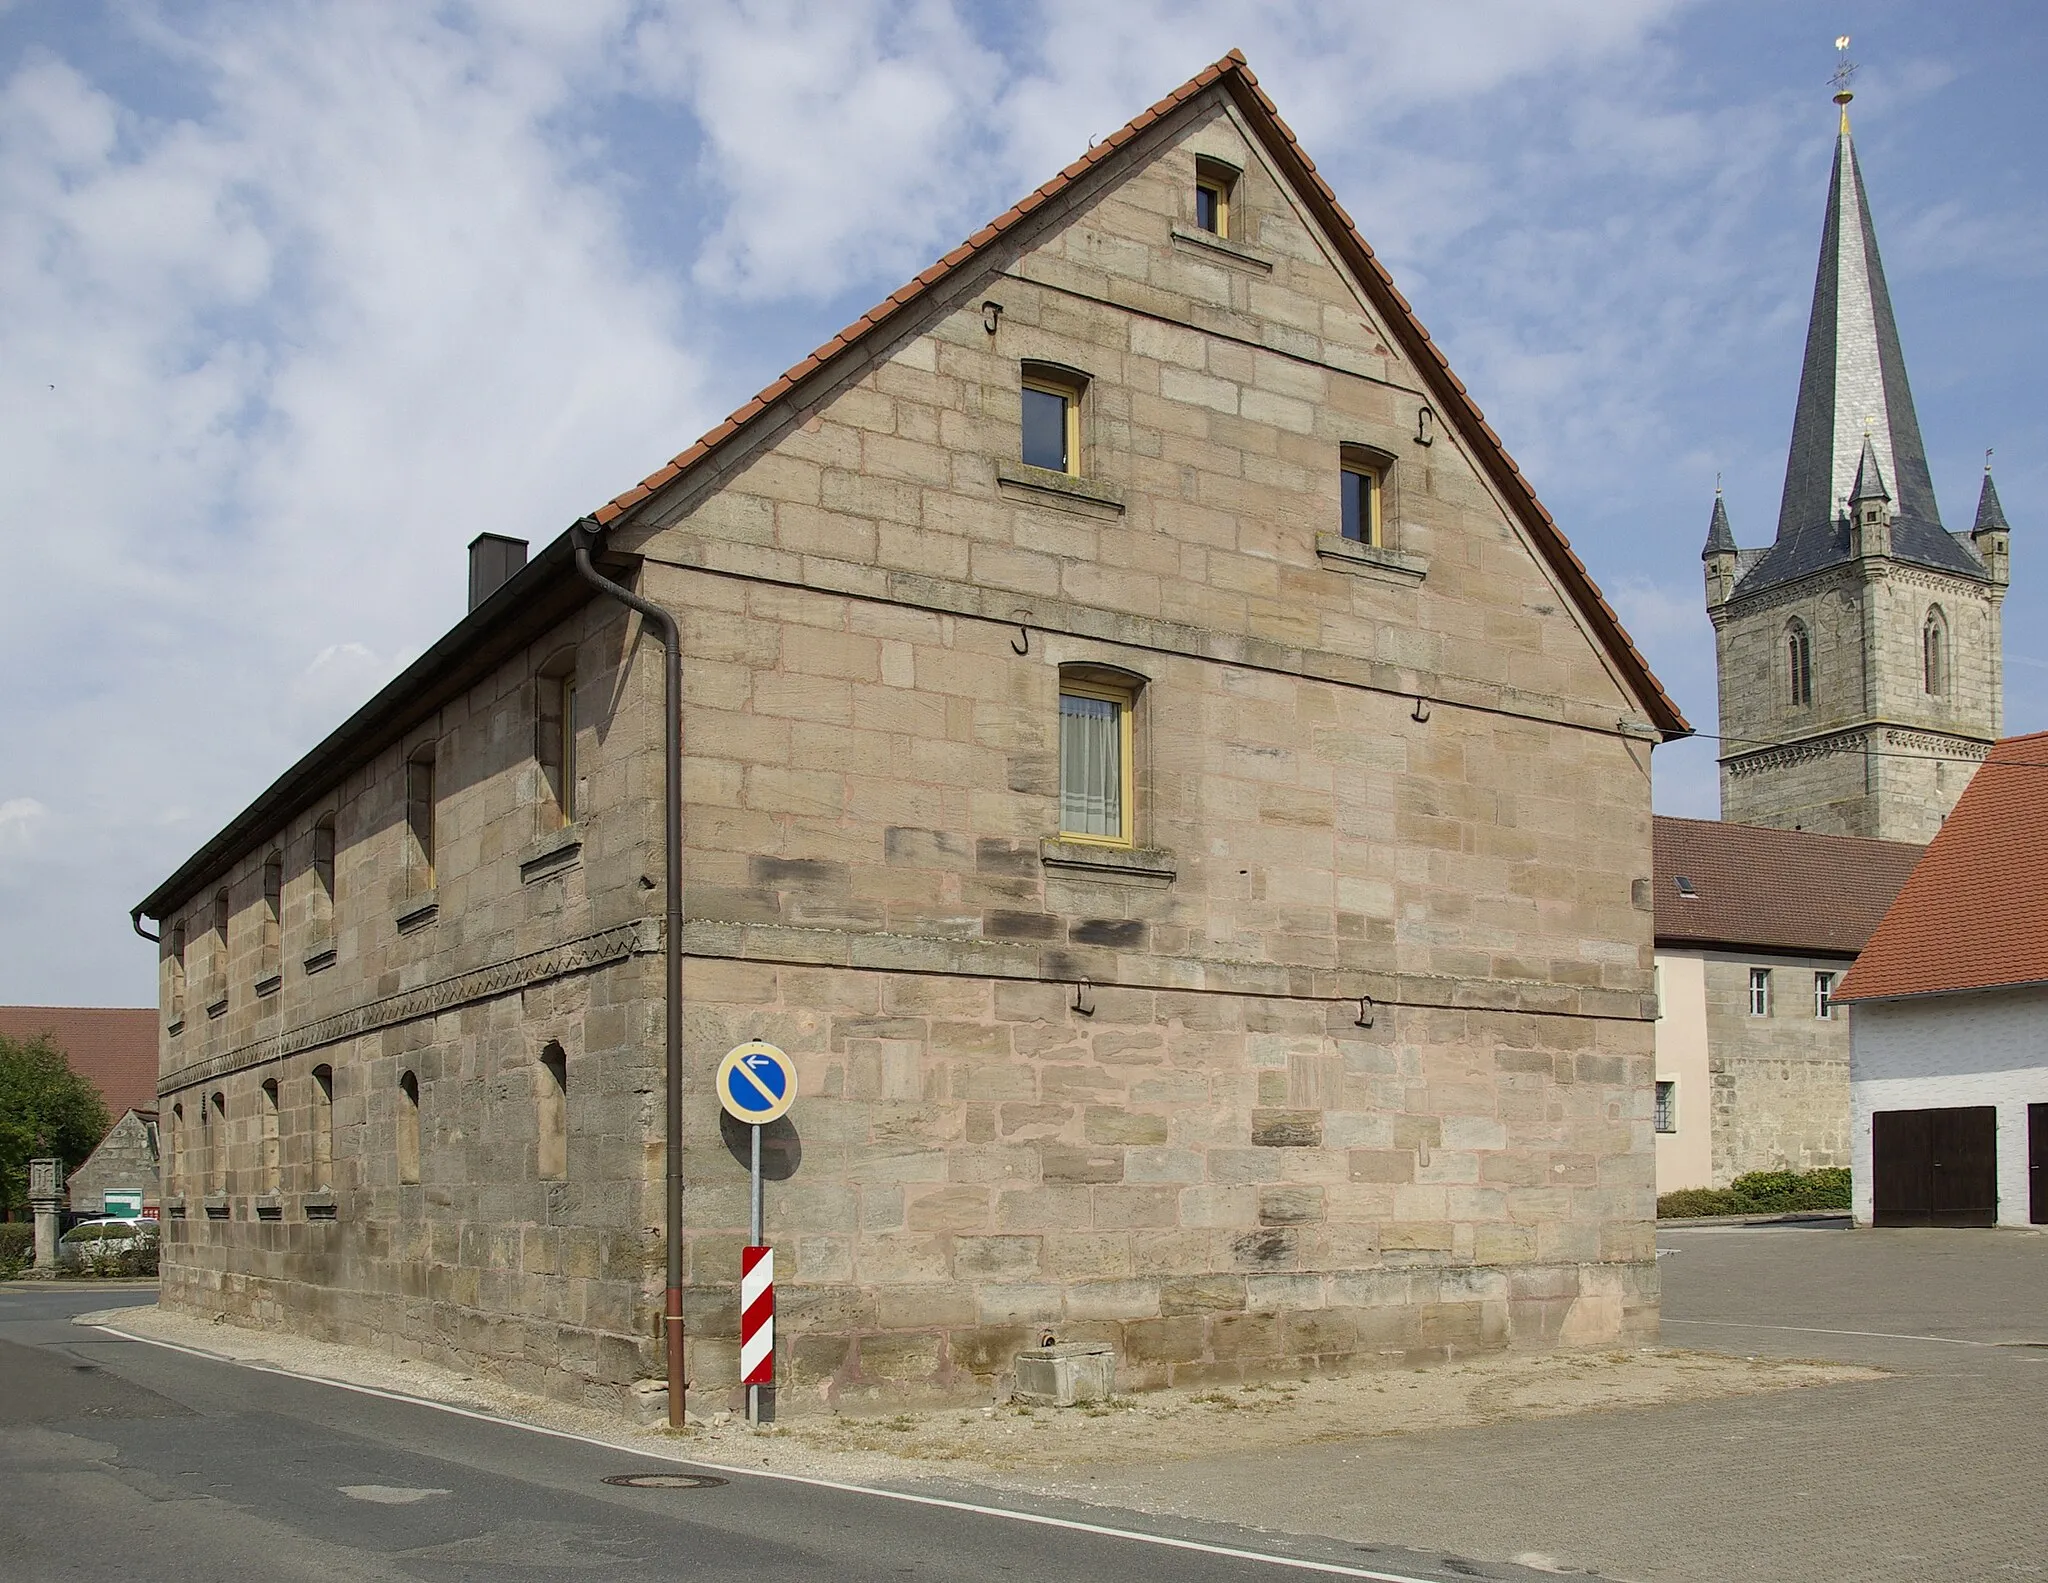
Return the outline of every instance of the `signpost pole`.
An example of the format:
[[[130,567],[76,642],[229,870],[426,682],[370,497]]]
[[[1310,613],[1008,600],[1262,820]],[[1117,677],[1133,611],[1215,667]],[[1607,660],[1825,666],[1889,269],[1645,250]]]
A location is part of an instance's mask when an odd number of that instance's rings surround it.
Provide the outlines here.
[[[797,1081],[795,1066],[783,1051],[759,1039],[731,1049],[719,1066],[716,1083],[720,1105],[731,1118],[749,1127],[751,1136],[750,1202],[750,1242],[741,1252],[739,1299],[741,1381],[746,1387],[746,1414],[749,1425],[757,1425],[775,1416],[773,1252],[766,1246],[763,1202],[762,1127],[782,1119],[795,1099]]]
[[[752,1245],[758,1247],[765,1244],[763,1202],[762,1157],[762,1126],[758,1123],[751,1125],[750,1240]],[[750,1383],[747,1387],[747,1421],[757,1427],[761,1420],[761,1385]]]

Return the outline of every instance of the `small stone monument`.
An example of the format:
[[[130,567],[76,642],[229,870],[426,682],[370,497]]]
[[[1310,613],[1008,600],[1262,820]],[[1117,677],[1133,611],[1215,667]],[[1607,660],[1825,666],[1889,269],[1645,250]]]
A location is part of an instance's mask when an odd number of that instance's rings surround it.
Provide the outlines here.
[[[1107,1400],[1113,1395],[1116,1362],[1113,1348],[1106,1342],[1053,1343],[1048,1338],[1048,1345],[1018,1353],[1015,1366],[1013,1398],[1027,1403],[1065,1407],[1084,1402]]]
[[[29,1163],[29,1197],[34,1219],[35,1273],[46,1277],[55,1274],[61,1214],[64,1202],[61,1161],[53,1159],[32,1159]]]

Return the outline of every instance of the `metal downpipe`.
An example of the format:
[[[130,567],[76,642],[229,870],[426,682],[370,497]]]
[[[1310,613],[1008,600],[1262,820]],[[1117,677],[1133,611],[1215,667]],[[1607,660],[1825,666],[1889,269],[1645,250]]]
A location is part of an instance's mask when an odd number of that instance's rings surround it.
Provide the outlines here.
[[[665,650],[664,729],[665,771],[665,863],[666,895],[664,945],[666,981],[665,1081],[666,1097],[666,1270],[665,1327],[669,1427],[680,1430],[685,1423],[685,1405],[682,1234],[683,1219],[682,1056],[683,813],[681,723],[681,643],[679,625],[667,610],[602,575],[591,561],[590,548],[603,534],[595,520],[585,516],[571,528],[576,568],[589,583],[637,612],[655,626]]]

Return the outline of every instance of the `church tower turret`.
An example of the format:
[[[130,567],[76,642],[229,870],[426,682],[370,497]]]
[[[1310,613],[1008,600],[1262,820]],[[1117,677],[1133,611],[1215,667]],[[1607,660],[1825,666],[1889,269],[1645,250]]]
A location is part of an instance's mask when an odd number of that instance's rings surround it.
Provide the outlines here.
[[[1859,459],[1855,482],[1849,495],[1849,512],[1857,555],[1864,557],[1889,557],[1892,550],[1891,528],[1892,524],[1891,496],[1886,487],[1872,441],[1866,436]]]
[[[1951,534],[1940,518],[1847,113],[1847,89],[1836,97],[1843,106],[1776,537],[1763,551],[1738,550],[1718,496],[1703,559],[1719,669],[1722,818],[1734,822],[1923,842],[1931,839],[2002,724],[2001,606],[2008,576],[2008,531],[1988,474],[1973,531]]]
[[[1717,486],[1707,539],[1701,555],[1705,570],[1707,602],[1710,612],[1725,604],[1733,592],[1739,568],[1739,553],[1729,522],[1721,492]]]

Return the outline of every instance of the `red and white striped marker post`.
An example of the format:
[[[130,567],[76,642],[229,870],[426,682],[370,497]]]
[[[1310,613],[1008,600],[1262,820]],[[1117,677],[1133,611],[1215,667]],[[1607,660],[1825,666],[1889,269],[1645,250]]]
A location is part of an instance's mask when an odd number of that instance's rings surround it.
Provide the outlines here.
[[[741,1373],[744,1386],[753,1387],[774,1384],[774,1316],[773,1251],[768,1245],[743,1247],[740,1290],[741,1322]]]
[[[752,1424],[763,1422],[764,1396],[768,1417],[773,1415],[774,1357],[773,1254],[765,1242],[762,1164],[762,1128],[781,1119],[794,1101],[797,1078],[795,1067],[783,1050],[756,1039],[731,1049],[719,1067],[716,1083],[721,1105],[733,1119],[749,1125],[751,1133],[750,1218],[751,1243],[743,1249],[740,1296],[741,1322],[741,1376],[747,1392],[747,1419]]]

